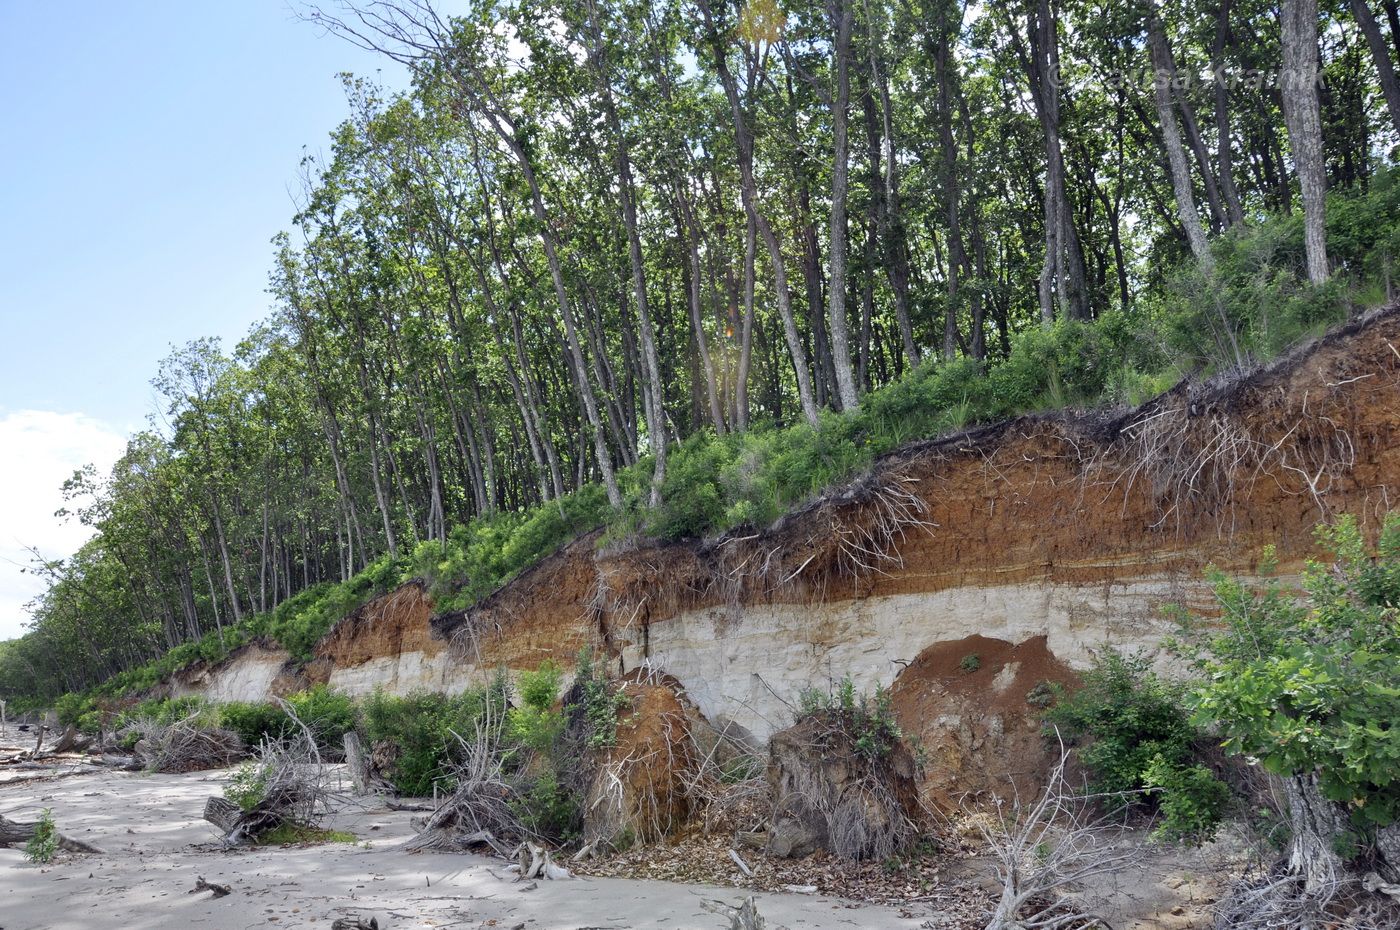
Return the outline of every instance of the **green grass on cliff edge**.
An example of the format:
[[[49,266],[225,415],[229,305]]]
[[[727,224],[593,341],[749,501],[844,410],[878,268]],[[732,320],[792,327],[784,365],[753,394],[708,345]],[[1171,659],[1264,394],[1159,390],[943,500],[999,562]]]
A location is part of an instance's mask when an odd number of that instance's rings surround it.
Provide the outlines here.
[[[309,660],[313,645],[335,622],[370,599],[414,577],[425,579],[439,611],[467,608],[578,536],[602,526],[607,544],[643,538],[666,541],[713,536],[737,527],[764,528],[782,514],[864,471],[879,456],[906,444],[1027,412],[1079,407],[1141,404],[1186,376],[1254,366],[1388,298],[1392,259],[1400,254],[1400,168],[1379,174],[1366,194],[1335,195],[1329,200],[1328,245],[1337,273],[1320,288],[1305,282],[1301,216],[1280,217],[1220,236],[1212,245],[1216,267],[1211,277],[1190,266],[1168,275],[1129,311],[1112,311],[1091,322],[1062,321],[1015,335],[1005,356],[987,361],[930,359],[896,383],[865,395],[858,410],[843,414],[825,410],[818,426],[759,423],[747,432],[718,436],[709,430],[690,437],[670,452],[661,507],[647,507],[651,461],[618,472],[625,504],[614,511],[597,483],[528,510],[484,516],[453,528],[445,545],[427,541],[401,559],[381,558],[345,583],[317,585],[234,628],[177,647],[149,665],[123,672],[93,691],[109,695],[146,691],[196,661],[216,662],[238,647],[260,638],[282,645],[298,660]]]

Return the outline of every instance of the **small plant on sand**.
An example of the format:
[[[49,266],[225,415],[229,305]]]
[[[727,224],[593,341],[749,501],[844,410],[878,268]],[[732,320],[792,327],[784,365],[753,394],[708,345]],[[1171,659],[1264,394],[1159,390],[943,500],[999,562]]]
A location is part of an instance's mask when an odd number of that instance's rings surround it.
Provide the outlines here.
[[[971,673],[980,669],[982,663],[979,655],[974,653],[964,656],[959,663],[959,668],[966,673]]]
[[[54,859],[58,848],[58,836],[51,809],[45,809],[36,823],[34,833],[25,845],[24,854],[28,861],[41,864],[49,863]]]
[[[266,768],[251,760],[239,766],[230,777],[223,790],[224,797],[238,805],[243,811],[250,811],[265,798],[267,786],[267,773]]]

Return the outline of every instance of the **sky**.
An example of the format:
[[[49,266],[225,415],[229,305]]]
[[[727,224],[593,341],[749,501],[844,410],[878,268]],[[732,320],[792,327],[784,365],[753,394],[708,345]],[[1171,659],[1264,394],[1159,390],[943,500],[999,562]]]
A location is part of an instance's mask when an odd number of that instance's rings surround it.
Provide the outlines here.
[[[21,570],[31,545],[50,558],[70,555],[87,537],[83,527],[57,520],[61,483],[86,462],[106,472],[156,407],[150,380],[170,348],[201,336],[219,336],[229,348],[270,311],[265,288],[272,257],[270,237],[289,226],[301,157],[326,150],[329,132],[349,114],[338,73],[377,77],[391,90],[408,85],[404,69],[297,19],[287,0],[238,0],[231,2],[0,0],[0,640],[22,634],[26,604],[43,586]]]

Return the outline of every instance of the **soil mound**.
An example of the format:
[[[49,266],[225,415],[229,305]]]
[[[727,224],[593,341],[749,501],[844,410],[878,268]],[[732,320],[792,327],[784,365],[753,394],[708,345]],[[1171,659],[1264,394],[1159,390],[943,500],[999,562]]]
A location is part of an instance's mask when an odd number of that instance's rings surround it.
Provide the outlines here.
[[[1053,685],[1074,686],[1078,676],[1050,652],[1042,635],[1018,644],[977,635],[930,645],[897,676],[891,690],[894,713],[903,731],[924,752],[924,775],[920,786],[925,801],[946,810],[984,794],[1034,796],[1056,759],[1043,735],[1040,714],[1050,701]]]

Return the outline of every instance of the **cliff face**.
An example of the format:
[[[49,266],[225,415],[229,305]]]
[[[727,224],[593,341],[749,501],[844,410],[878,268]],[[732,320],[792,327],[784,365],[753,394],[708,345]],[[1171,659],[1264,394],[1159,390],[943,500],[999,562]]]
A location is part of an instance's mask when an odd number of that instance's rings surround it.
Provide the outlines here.
[[[433,618],[421,586],[407,586],[346,619],[320,643],[308,677],[350,692],[460,689],[500,665],[522,670],[552,657],[568,665],[583,645],[604,651],[624,672],[647,664],[677,678],[707,718],[739,724],[760,740],[788,723],[799,692],[851,676],[861,689],[894,686],[905,727],[954,755],[996,743],[1009,758],[1020,752],[1019,726],[1032,715],[1027,675],[1060,681],[1101,646],[1150,647],[1168,630],[1165,604],[1210,605],[1201,574],[1206,564],[1249,575],[1263,546],[1274,543],[1283,572],[1295,572],[1313,551],[1312,528],[1319,520],[1349,511],[1372,530],[1400,493],[1400,311],[1374,313],[1242,380],[1181,386],[1138,409],[1114,414],[1029,416],[903,449],[878,463],[872,474],[758,532],[735,532],[719,540],[599,552],[595,536],[577,540],[467,612]],[[987,653],[973,679],[950,681],[949,655]],[[207,672],[209,694],[217,694],[231,667]]]

